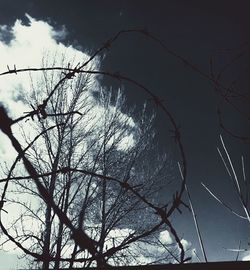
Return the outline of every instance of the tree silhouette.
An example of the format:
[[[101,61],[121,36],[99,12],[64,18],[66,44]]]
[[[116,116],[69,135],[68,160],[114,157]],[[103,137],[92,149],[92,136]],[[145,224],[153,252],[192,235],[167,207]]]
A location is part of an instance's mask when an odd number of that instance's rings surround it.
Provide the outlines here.
[[[37,199],[21,201],[15,198],[10,201],[23,207],[25,211],[15,220],[10,229],[6,229],[1,219],[0,227],[8,240],[14,242],[22,251],[45,269],[51,266],[55,269],[62,267],[72,268],[77,263],[85,267],[96,265],[100,267],[110,265],[121,265],[139,263],[140,255],[153,256],[150,252],[145,252],[146,247],[163,246],[163,251],[154,254],[153,260],[160,262],[175,261],[182,263],[191,259],[185,256],[185,249],[170,219],[175,210],[181,212],[180,205],[188,207],[182,200],[185,187],[187,169],[185,155],[180,132],[174,118],[167,108],[153,92],[136,81],[120,74],[93,70],[89,65],[93,59],[108,46],[104,45],[82,64],[72,65],[62,62],[61,66],[49,66],[49,67],[8,70],[0,75],[30,71],[30,72],[41,71],[44,79],[42,83],[33,86],[32,96],[26,99],[32,110],[17,119],[11,120],[2,106],[0,113],[1,129],[9,138],[18,155],[15,161],[6,173],[6,177],[0,181],[5,183],[2,199],[3,203],[10,185],[14,187],[14,191]],[[147,93],[157,104],[167,116],[173,128],[175,142],[179,148],[181,156],[181,171],[180,191],[176,191],[163,204],[155,201],[156,192],[161,188],[160,182],[169,183],[169,175],[166,157],[157,157],[154,147],[154,137],[152,131],[153,118],[147,116],[145,105],[137,120],[129,112],[123,113],[124,102],[121,93],[115,94],[106,90],[97,89],[98,98],[94,99],[90,90],[92,86],[91,76],[99,74],[105,75],[116,79],[129,81]],[[168,247],[158,239],[159,233],[168,229],[177,243],[173,247]],[[11,133],[11,126],[23,122],[21,129],[25,139],[23,144]],[[32,232],[28,219],[39,229]],[[113,43],[126,30],[121,32],[108,42]],[[34,139],[29,137],[30,129],[34,135]],[[21,159],[23,166],[17,166]],[[118,235],[117,231],[126,233]],[[10,233],[16,233],[14,238]],[[30,241],[27,247],[26,240]],[[142,31],[138,32],[149,35]]]

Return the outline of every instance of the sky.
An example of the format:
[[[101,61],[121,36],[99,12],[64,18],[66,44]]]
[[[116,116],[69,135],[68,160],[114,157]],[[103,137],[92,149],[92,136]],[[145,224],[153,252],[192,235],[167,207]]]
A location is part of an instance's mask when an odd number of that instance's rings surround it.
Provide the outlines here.
[[[216,149],[221,146],[219,134],[222,135],[236,165],[237,172],[241,175],[240,163],[242,154],[245,160],[246,174],[249,180],[249,167],[250,149],[248,144],[231,137],[220,129],[216,112],[219,105],[222,110],[226,125],[236,133],[249,134],[249,124],[222,102],[209,81],[202,77],[173,56],[167,54],[159,45],[136,33],[121,36],[110,49],[101,63],[101,69],[125,74],[150,88],[169,108],[179,123],[187,157],[188,167],[188,185],[200,225],[209,261],[226,260],[235,260],[236,253],[228,251],[224,248],[237,248],[240,240],[244,248],[248,247],[249,226],[246,221],[235,217],[211,198],[201,185],[203,181],[222,199],[236,209],[242,211],[225,169]],[[92,52],[120,30],[131,29],[146,29],[162,40],[173,51],[187,59],[202,71],[209,73],[210,56],[215,55],[214,65],[217,70],[227,62],[250,37],[248,7],[247,1],[237,1],[237,5],[231,1],[196,1],[124,1],[77,1],[70,5],[67,1],[0,1],[0,10],[1,40],[11,41],[9,31],[18,18],[27,24],[28,20],[26,13],[35,19],[49,24],[46,29],[54,32],[64,45],[70,45],[74,48],[86,52]],[[156,129],[161,148],[171,152],[175,159],[178,159],[176,148],[169,132],[170,127],[160,110],[151,102],[152,109],[157,111]],[[124,88],[129,106],[135,105],[139,108],[149,98],[134,86],[104,78],[101,82],[104,86],[116,88],[120,87]],[[186,240],[190,241],[200,254],[191,216],[187,213],[176,217],[176,226]],[[223,78],[223,82],[227,85],[238,71],[249,64],[249,54],[242,61],[236,62]],[[36,29],[35,34],[36,38],[24,37],[38,43],[29,45],[31,49],[43,43],[41,30]],[[0,57],[5,60],[0,63],[0,72],[6,71],[6,65],[1,63],[8,61],[9,65],[17,64],[16,59],[12,60],[5,59],[8,54],[0,48],[4,54]],[[35,50],[33,54],[24,51],[20,54],[26,59],[34,60]],[[244,77],[240,86],[245,90],[249,89],[249,81]],[[248,256],[247,251],[241,257]]]

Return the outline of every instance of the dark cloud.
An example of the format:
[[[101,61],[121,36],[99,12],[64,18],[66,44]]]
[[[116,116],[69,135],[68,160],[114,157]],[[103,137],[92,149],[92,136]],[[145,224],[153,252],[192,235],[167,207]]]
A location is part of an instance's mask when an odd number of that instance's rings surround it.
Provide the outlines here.
[[[9,44],[11,40],[12,40],[14,36],[11,30],[11,27],[8,25],[1,25],[0,28],[0,41],[1,41],[6,44]]]

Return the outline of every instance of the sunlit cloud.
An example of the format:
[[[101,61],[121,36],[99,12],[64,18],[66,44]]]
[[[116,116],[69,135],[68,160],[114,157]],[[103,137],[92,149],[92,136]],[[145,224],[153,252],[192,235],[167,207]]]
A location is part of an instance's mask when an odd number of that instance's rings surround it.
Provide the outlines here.
[[[172,238],[168,230],[164,230],[166,231],[162,231],[159,236],[159,241],[160,239],[161,243],[166,244],[172,244],[173,242]]]
[[[67,32],[64,26],[57,31],[45,21],[37,20],[26,14],[28,23],[24,24],[22,21],[17,19],[15,23],[11,26],[4,25],[0,26],[0,53],[1,57],[0,66],[0,72],[8,71],[8,68],[13,69],[14,67],[18,69],[22,68],[48,66],[62,66],[62,58],[65,63],[74,66],[87,60],[90,57],[85,53],[71,46],[65,46],[61,41],[67,37]],[[27,103],[23,97],[31,92],[31,77],[33,85],[36,86],[36,82],[41,82],[42,73],[38,72],[33,72],[31,76],[27,71],[16,75],[12,74],[0,77],[0,101],[9,110],[9,114],[12,118],[16,118],[31,110],[30,104]],[[0,149],[0,154],[5,156],[4,160],[9,160],[15,155],[15,150],[11,147],[7,138],[0,132],[0,138],[1,142]],[[96,119],[92,120],[97,123],[101,123],[103,107],[102,109],[95,103],[94,114]],[[121,151],[133,143],[133,138],[129,135],[121,141]],[[90,84],[91,84],[90,90],[97,91],[100,86],[94,75],[92,76]],[[92,61],[86,68],[90,68],[97,69],[99,65],[98,59]],[[19,130],[14,128],[14,133],[19,134]],[[131,117],[130,126],[135,125]],[[121,117],[120,121],[122,121],[123,114],[121,112]],[[25,128],[28,129],[28,123]]]
[[[182,244],[185,251],[187,251],[191,246],[191,242],[187,241],[186,239],[182,239],[181,241],[181,245]]]
[[[64,45],[62,41],[67,37],[67,31],[65,27],[55,30],[49,23],[33,18],[26,13],[27,22],[25,23],[21,20],[17,19],[13,25],[0,25],[0,53],[1,57],[0,66],[0,73],[7,71],[14,68],[19,69],[33,67],[38,68],[44,66],[54,66],[52,65],[62,66],[62,58],[65,64],[69,64],[73,67],[80,63],[84,62],[90,57],[86,53],[70,45],[68,46]],[[42,75],[39,71],[31,74],[27,72],[22,73],[5,75],[0,77],[0,103],[4,105],[8,111],[8,114],[14,119],[23,115],[32,110],[31,105],[22,97],[30,95],[32,90],[31,83],[35,86],[38,81],[41,81]],[[2,168],[6,169],[8,164],[16,157],[16,153],[9,140],[1,131],[0,134],[0,161]],[[90,80],[91,89],[88,94],[89,99],[93,101],[94,113],[90,117],[95,122],[101,125],[103,110],[98,104],[94,102],[94,97],[91,93],[100,89],[100,84],[94,75]],[[6,202],[5,209],[9,212],[8,214],[2,213],[2,222],[6,225],[10,224],[15,218],[20,209],[15,204]],[[128,133],[121,142],[120,151],[133,144],[133,139]],[[34,137],[34,131],[29,125],[30,121],[25,123],[25,131],[30,137]],[[11,251],[15,253],[19,253],[13,243],[9,242],[5,245],[5,250]],[[100,64],[98,58],[90,63],[86,68],[98,69]],[[133,119],[121,112],[119,117],[122,123],[124,116],[129,118],[128,124],[132,127],[135,125]],[[18,126],[14,126],[13,131],[14,135],[22,142],[20,131]],[[110,106],[110,111],[115,110],[113,106]],[[17,263],[13,261],[13,268]],[[0,185],[1,191],[4,185]],[[2,243],[5,240],[1,238]],[[30,224],[23,224],[29,226]]]
[[[246,252],[245,252],[242,258],[242,261],[250,261],[250,251]]]
[[[88,55],[80,51],[75,49],[71,46],[66,46],[62,43],[58,41],[66,37],[66,31],[62,29],[58,32],[54,30],[52,26],[45,22],[36,20],[28,15],[26,13],[26,16],[29,21],[29,25],[24,25],[21,20],[16,20],[13,26],[9,27],[5,26],[0,26],[0,35],[1,39],[0,46],[0,53],[1,57],[0,68],[1,72],[7,71],[7,66],[11,69],[15,68],[42,67],[42,59],[46,58],[49,66],[55,61],[55,65],[61,63],[62,56],[66,55],[66,58],[70,61],[80,62],[87,59]],[[14,116],[18,115],[28,108],[26,104],[19,98],[25,92],[30,91],[30,87],[31,81],[29,73],[19,73],[15,76],[11,75],[2,76],[0,79],[0,88],[1,102],[12,108],[16,108],[10,112]],[[11,38],[10,42],[6,43],[4,39],[7,30],[9,31]],[[35,81],[42,75],[34,72],[31,78]]]
[[[44,64],[47,66],[54,65],[61,65],[62,56],[65,56],[64,62],[70,62],[72,66],[89,58],[89,56],[85,53],[71,46],[65,46],[61,41],[67,37],[67,30],[63,28],[56,30],[46,22],[35,19],[28,15],[26,15],[28,22],[26,25],[19,19],[11,26],[4,25],[0,26],[0,53],[1,57],[0,68],[0,72],[6,71],[15,67],[17,68],[40,67]],[[31,110],[30,106],[23,97],[31,92],[31,78],[29,73],[18,73],[17,75],[13,74],[0,77],[0,102],[4,104],[7,108],[11,117],[16,118]],[[136,265],[138,261],[143,264],[153,262],[159,256],[164,256],[168,255],[167,251],[164,246],[172,246],[169,248],[178,250],[178,246],[174,242],[172,237],[168,230],[163,230],[156,238],[156,243],[161,242],[162,245],[141,242],[130,244],[127,251],[136,254],[136,260],[131,263]],[[8,138],[0,131],[0,159],[8,162],[14,158],[16,154]],[[134,231],[126,229],[114,229],[110,231],[109,239],[106,244],[107,249],[114,245],[113,239],[116,239],[115,245],[118,245]],[[98,103],[94,103],[94,98],[90,95],[90,99],[92,98],[94,109],[89,113],[89,117],[96,126],[101,126],[103,120],[104,110]],[[122,137],[118,150],[125,150],[135,143],[133,137],[129,132]],[[5,225],[11,222],[19,208],[14,205],[6,203],[6,209],[10,213],[3,218]],[[124,113],[119,112],[119,120],[122,124],[125,118],[129,127],[134,128],[136,124],[133,119]],[[101,88],[98,81],[93,76],[92,80],[93,92]],[[33,72],[32,79],[34,86],[40,79],[42,74]],[[184,239],[181,240],[185,250],[190,249],[191,243]],[[114,106],[110,105],[109,112],[109,118],[118,109]],[[13,250],[16,245],[9,243],[5,246],[7,250]],[[93,68],[98,68],[100,64],[97,60],[91,63]],[[14,130],[15,136],[21,139],[17,126]],[[111,145],[116,138],[114,136],[109,139]],[[27,131],[29,122],[25,124],[25,131]],[[145,250],[145,254],[141,254],[141,250]],[[24,224],[27,228],[31,224]],[[88,122],[85,128],[92,123]],[[34,222],[33,226],[38,228]],[[31,136],[33,131],[30,129]]]

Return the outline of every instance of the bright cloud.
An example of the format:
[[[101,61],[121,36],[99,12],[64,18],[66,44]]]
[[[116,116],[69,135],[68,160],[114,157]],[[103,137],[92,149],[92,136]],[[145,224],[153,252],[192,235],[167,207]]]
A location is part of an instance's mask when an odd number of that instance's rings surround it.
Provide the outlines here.
[[[4,25],[0,26],[0,53],[1,57],[0,66],[0,73],[7,71],[8,68],[13,69],[15,65],[16,69],[32,67],[41,67],[43,58],[50,59],[53,61],[56,59],[61,59],[63,55],[67,55],[67,58],[73,60],[80,62],[89,57],[86,54],[73,48],[72,46],[67,47],[56,40],[61,39],[66,36],[66,32],[64,28],[59,31],[55,31],[52,26],[45,22],[36,20],[28,15],[25,15],[29,21],[29,25],[24,25],[21,20],[16,20],[13,26],[8,26]],[[31,110],[30,106],[22,99],[23,93],[28,94],[31,89],[31,79],[30,75],[27,71],[26,73],[11,74],[0,77],[0,101],[8,110],[9,115],[14,119],[23,115],[23,113]],[[8,139],[1,131],[0,133],[0,156],[2,161],[11,161],[16,155],[16,153]],[[41,76],[40,72],[34,73],[31,74],[33,81],[38,81]],[[14,134],[20,139],[18,125],[13,128]],[[28,125],[26,125],[26,130],[28,130]]]
[[[27,15],[26,16],[29,21],[28,25],[24,25],[21,20],[16,20],[15,24],[11,27],[4,25],[0,26],[0,53],[1,57],[0,66],[0,73],[7,71],[7,65],[11,70],[15,65],[17,69],[31,67],[41,67],[43,59],[47,67],[53,64],[61,66],[62,56],[66,56],[65,63],[70,62],[73,66],[88,59],[88,55],[78,50],[71,46],[66,47],[61,41],[67,34],[65,27],[57,31],[50,25],[43,21],[39,21]],[[22,98],[23,93],[29,93],[31,90],[31,79],[29,73],[19,73],[16,75],[10,75],[0,76],[0,102],[4,104],[9,110],[11,117],[15,118],[23,115],[23,113],[31,110],[29,105]],[[155,257],[146,256],[146,254],[166,255],[166,249],[162,246],[150,244],[142,242],[130,245],[129,249],[132,249],[141,263],[148,263],[154,261]],[[8,139],[1,131],[0,134],[0,159],[7,161],[15,158],[15,152]],[[117,246],[129,235],[134,231],[127,229],[115,229],[110,232],[110,238],[107,242],[107,248],[111,248],[114,244]],[[97,103],[93,103],[94,109],[88,116],[99,126],[104,116],[104,109],[100,107]],[[172,245],[174,242],[169,232],[167,230],[160,232],[158,240],[164,245]],[[118,150],[124,150],[134,143],[133,137],[130,133],[123,136]],[[134,128],[135,124],[132,118],[121,112],[119,112],[120,117],[118,121],[123,122],[125,118],[129,127]],[[41,78],[41,73],[35,71],[32,75],[32,80],[35,82]],[[93,77],[92,85],[95,91],[100,87],[95,77]],[[191,245],[188,241],[183,239],[182,243],[186,251]],[[110,118],[117,108],[114,106],[110,106]],[[16,214],[14,210],[12,211],[11,206],[6,206],[9,213]],[[96,61],[91,64],[94,68],[98,68],[99,63]],[[11,214],[7,215],[5,221],[8,222],[11,218]],[[145,254],[141,254],[141,249],[145,249]],[[111,145],[115,137],[111,137]],[[18,132],[18,129],[13,131]]]
[[[161,263],[168,263],[170,262],[175,263],[179,262],[174,258],[179,258],[180,250],[177,243],[174,242],[171,235],[168,230],[163,230],[165,231],[160,232],[158,236],[155,236],[155,241],[148,242],[144,241],[138,241],[131,244],[122,252],[128,252],[129,254],[133,254],[133,260],[131,259],[129,263],[131,265],[145,264],[149,264],[154,262]],[[119,245],[123,240],[135,231],[128,229],[115,229],[110,232],[109,239],[106,243],[108,248]],[[195,249],[190,250],[192,243],[186,240],[187,239],[182,239],[181,242],[183,246],[186,253],[186,257],[195,255]],[[112,260],[108,261],[112,263]],[[172,253],[175,257],[170,254]]]
[[[66,37],[67,31],[63,27],[57,31],[45,21],[37,20],[26,14],[29,23],[25,25],[21,20],[18,20],[11,26],[4,25],[0,26],[0,53],[1,57],[0,66],[0,73],[7,71],[7,67],[11,69],[15,67],[18,69],[31,67],[52,66],[62,66],[62,58],[64,66],[70,63],[71,67],[84,62],[90,57],[87,54],[71,46],[66,46],[60,41]],[[8,108],[11,117],[15,118],[23,115],[23,113],[31,110],[30,105],[25,102],[22,97],[25,92],[26,96],[31,90],[31,76],[27,71],[16,75],[12,74],[3,76],[0,76],[0,102]],[[5,157],[8,161],[15,155],[15,151],[10,145],[8,139],[0,132],[0,141],[2,142],[0,146],[0,155]],[[92,112],[95,116],[95,122],[100,124],[103,115],[102,110],[96,103]],[[120,148],[124,149],[135,142],[129,134],[122,139]],[[41,81],[42,76],[41,72],[32,72],[32,83],[36,86],[37,82]],[[97,91],[101,87],[93,75],[90,83],[91,87],[90,90]],[[99,65],[98,59],[93,61],[85,68],[92,68],[97,69]],[[134,125],[132,118],[130,118],[130,126]],[[120,121],[123,121],[122,116],[127,117],[121,113]],[[16,132],[17,136],[19,132],[17,128]],[[110,108],[111,112],[115,108]],[[90,99],[91,94],[88,94]],[[93,119],[92,115],[89,116]]]
[[[162,231],[159,236],[159,240],[162,241],[160,242],[167,245],[168,244],[172,244],[173,242],[172,238],[168,230],[164,230],[166,231]]]
[[[249,252],[245,252],[242,258],[242,261],[250,261],[250,250]]]
[[[75,60],[74,63],[85,61],[89,55],[75,49],[71,46],[67,47],[55,39],[58,38],[66,37],[66,31],[64,30],[57,32],[47,23],[42,21],[38,21],[27,15],[26,15],[29,20],[29,25],[24,25],[21,20],[17,20],[13,26],[9,28],[5,26],[0,27],[0,35],[2,42],[0,42],[0,53],[1,57],[0,68],[1,72],[7,71],[7,66],[11,69],[13,69],[15,65],[17,69],[31,67],[41,67],[43,58],[46,58],[47,64],[50,65],[53,61],[58,60],[55,64],[61,64],[61,59],[64,54],[70,61]],[[17,99],[17,93],[30,90],[30,84],[31,82],[29,73],[20,73],[16,76],[8,75],[0,77],[0,89],[1,101],[9,106],[14,107],[15,111],[10,113],[17,115],[20,115],[27,107],[22,101]],[[5,43],[3,39],[4,35],[1,32],[6,32],[8,28],[12,37],[10,43]],[[32,75],[33,80],[35,81],[42,75],[34,72]]]
[[[1,251],[0,250],[0,255],[1,269],[9,270],[18,269],[25,269],[26,264],[24,259],[18,258],[16,254],[11,254],[7,252]]]
[[[187,241],[186,239],[182,239],[181,241],[181,245],[182,244],[185,251],[187,251],[191,246],[191,242]]]
[[[18,69],[32,67],[50,66],[55,65],[62,66],[62,62],[67,65],[69,62],[72,67],[84,62],[90,57],[87,54],[71,46],[65,46],[61,41],[67,36],[67,32],[63,26],[60,30],[56,30],[45,21],[37,20],[26,14],[28,24],[24,24],[21,20],[17,20],[12,26],[0,25],[0,53],[1,57],[0,66],[0,74],[15,67]],[[13,118],[21,117],[24,112],[31,111],[30,105],[23,98],[24,94],[29,95],[32,89],[31,84],[31,76],[34,87],[42,77],[42,72],[34,72],[30,75],[27,71],[22,73],[0,76],[0,103],[4,105],[8,110],[9,115]],[[1,165],[5,167],[4,163],[12,160],[16,157],[16,153],[7,137],[0,131],[0,157]],[[12,206],[6,202],[6,210],[10,211],[8,215],[3,215],[3,220],[5,225],[10,223],[12,219],[18,211],[16,207]],[[103,110],[97,103],[93,102],[94,109],[93,110],[94,118],[90,115],[95,122],[100,124],[103,114],[100,112]],[[129,134],[123,138],[121,148],[123,149],[133,143],[133,139]],[[91,90],[96,91],[101,88],[94,75],[90,80]],[[121,112],[120,113],[121,117],[119,121],[123,122],[123,117],[128,117],[130,127],[134,126],[134,120]],[[98,59],[92,61],[86,68],[92,68],[97,69],[99,65]],[[25,130],[32,139],[34,130],[29,129],[28,122],[25,125]],[[14,135],[21,139],[19,127],[13,127]],[[95,100],[89,91],[88,98],[93,101]],[[9,243],[6,247],[12,249],[13,245]],[[111,106],[110,111],[115,110],[115,107]],[[0,185],[0,191],[4,186]]]

